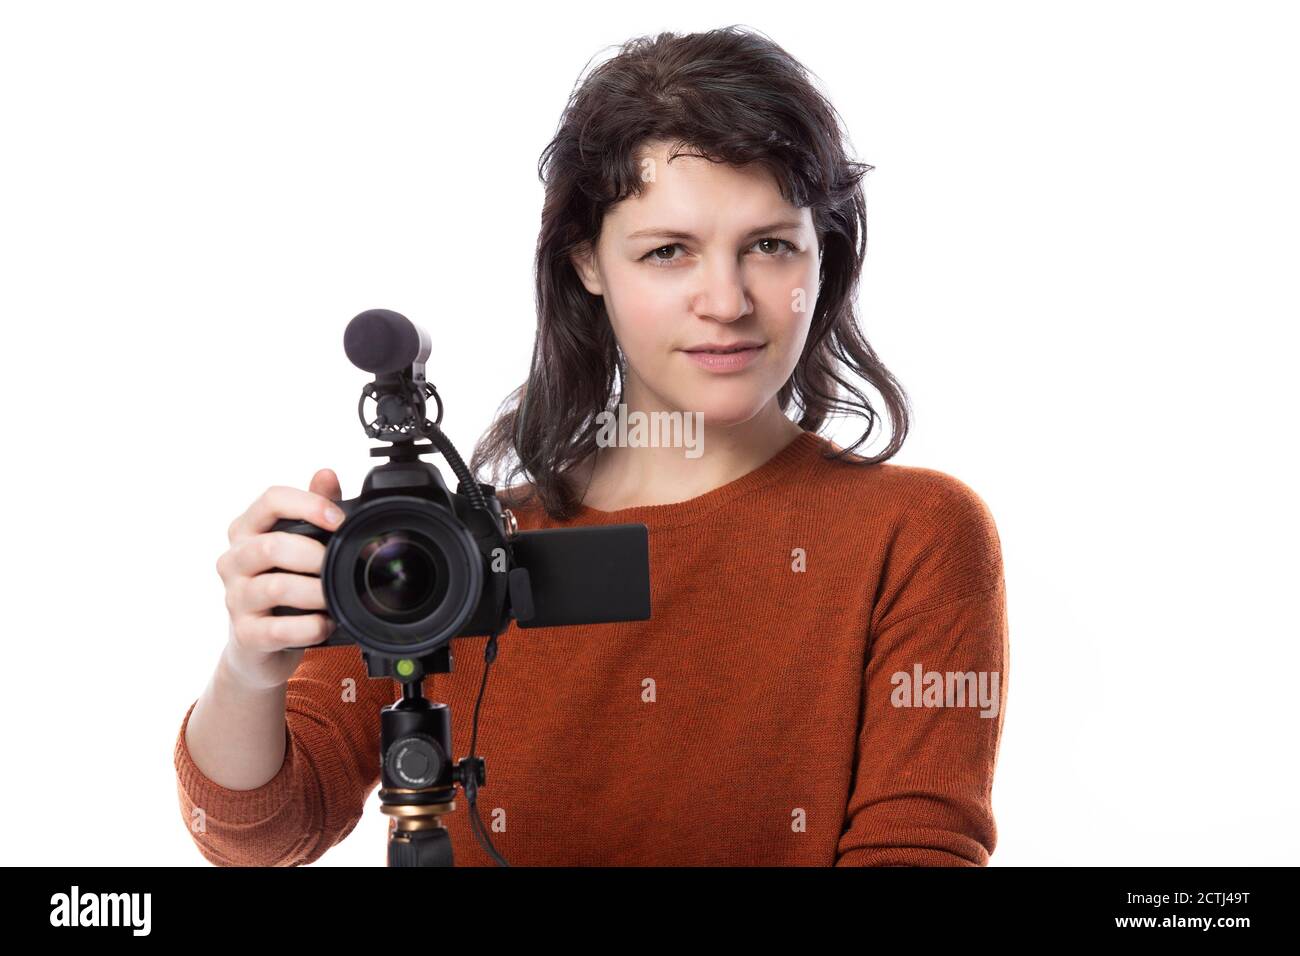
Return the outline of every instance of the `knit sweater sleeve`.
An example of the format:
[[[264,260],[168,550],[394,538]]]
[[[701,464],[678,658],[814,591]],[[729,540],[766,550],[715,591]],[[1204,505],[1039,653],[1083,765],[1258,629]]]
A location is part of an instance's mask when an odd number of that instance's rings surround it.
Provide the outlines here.
[[[187,709],[173,750],[181,815],[200,853],[211,863],[222,866],[292,866],[313,862],[352,832],[379,777],[380,709],[397,697],[394,681],[369,679],[356,646],[309,647],[286,687],[286,756],[274,778],[252,790],[231,790],[206,777],[194,762],[186,743],[186,729],[196,701]]]
[[[873,613],[863,684],[862,715],[846,823],[837,848],[836,866],[985,866],[997,842],[991,792],[1006,699],[1009,644],[1000,538],[985,503],[967,485],[941,472],[919,468],[925,484],[918,506],[901,523],[889,552],[884,582]]]

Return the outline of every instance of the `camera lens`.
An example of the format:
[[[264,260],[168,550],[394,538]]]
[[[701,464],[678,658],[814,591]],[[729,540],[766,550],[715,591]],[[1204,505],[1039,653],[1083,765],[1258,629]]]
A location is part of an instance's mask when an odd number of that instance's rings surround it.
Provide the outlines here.
[[[471,530],[452,510],[435,501],[413,495],[385,494],[382,489],[354,509],[327,546],[321,574],[327,605],[338,622],[339,630],[367,650],[389,657],[430,654],[471,625],[485,597],[486,556]]]
[[[439,547],[423,534],[407,530],[396,530],[372,537],[365,544],[358,555],[357,566],[358,589],[362,602],[371,613],[384,620],[399,623],[423,618],[445,598],[448,578],[446,560]]]

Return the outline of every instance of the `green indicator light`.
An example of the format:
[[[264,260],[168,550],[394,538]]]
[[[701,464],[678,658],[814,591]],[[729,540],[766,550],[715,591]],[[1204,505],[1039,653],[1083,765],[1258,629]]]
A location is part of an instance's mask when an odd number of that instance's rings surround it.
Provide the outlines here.
[[[413,661],[409,659],[401,659],[396,664],[396,670],[399,675],[406,676],[413,674],[415,667]]]

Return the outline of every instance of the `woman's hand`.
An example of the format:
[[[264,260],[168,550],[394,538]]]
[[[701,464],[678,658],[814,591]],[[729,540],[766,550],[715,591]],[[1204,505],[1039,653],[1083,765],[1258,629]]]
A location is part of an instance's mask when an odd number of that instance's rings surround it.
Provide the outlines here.
[[[342,512],[328,513],[342,496],[336,473],[324,468],[314,475],[307,491],[285,486],[271,486],[228,526],[229,547],[216,562],[216,569],[225,585],[231,632],[224,654],[228,670],[241,684],[254,690],[284,686],[300,662],[306,647],[323,642],[333,631],[336,623],[325,613],[284,616],[271,616],[270,609],[278,605],[310,610],[326,608],[320,576],[326,545],[302,534],[268,530],[280,518],[307,521],[331,532],[342,522]],[[289,573],[266,573],[273,567]]]

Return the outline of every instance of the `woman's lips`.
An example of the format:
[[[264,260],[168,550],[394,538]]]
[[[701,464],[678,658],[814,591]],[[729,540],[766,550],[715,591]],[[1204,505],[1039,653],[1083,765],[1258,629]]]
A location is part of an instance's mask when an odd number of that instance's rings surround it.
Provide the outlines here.
[[[712,372],[729,372],[741,370],[755,362],[766,345],[731,352],[721,353],[698,351],[684,351],[685,355],[699,367]]]

